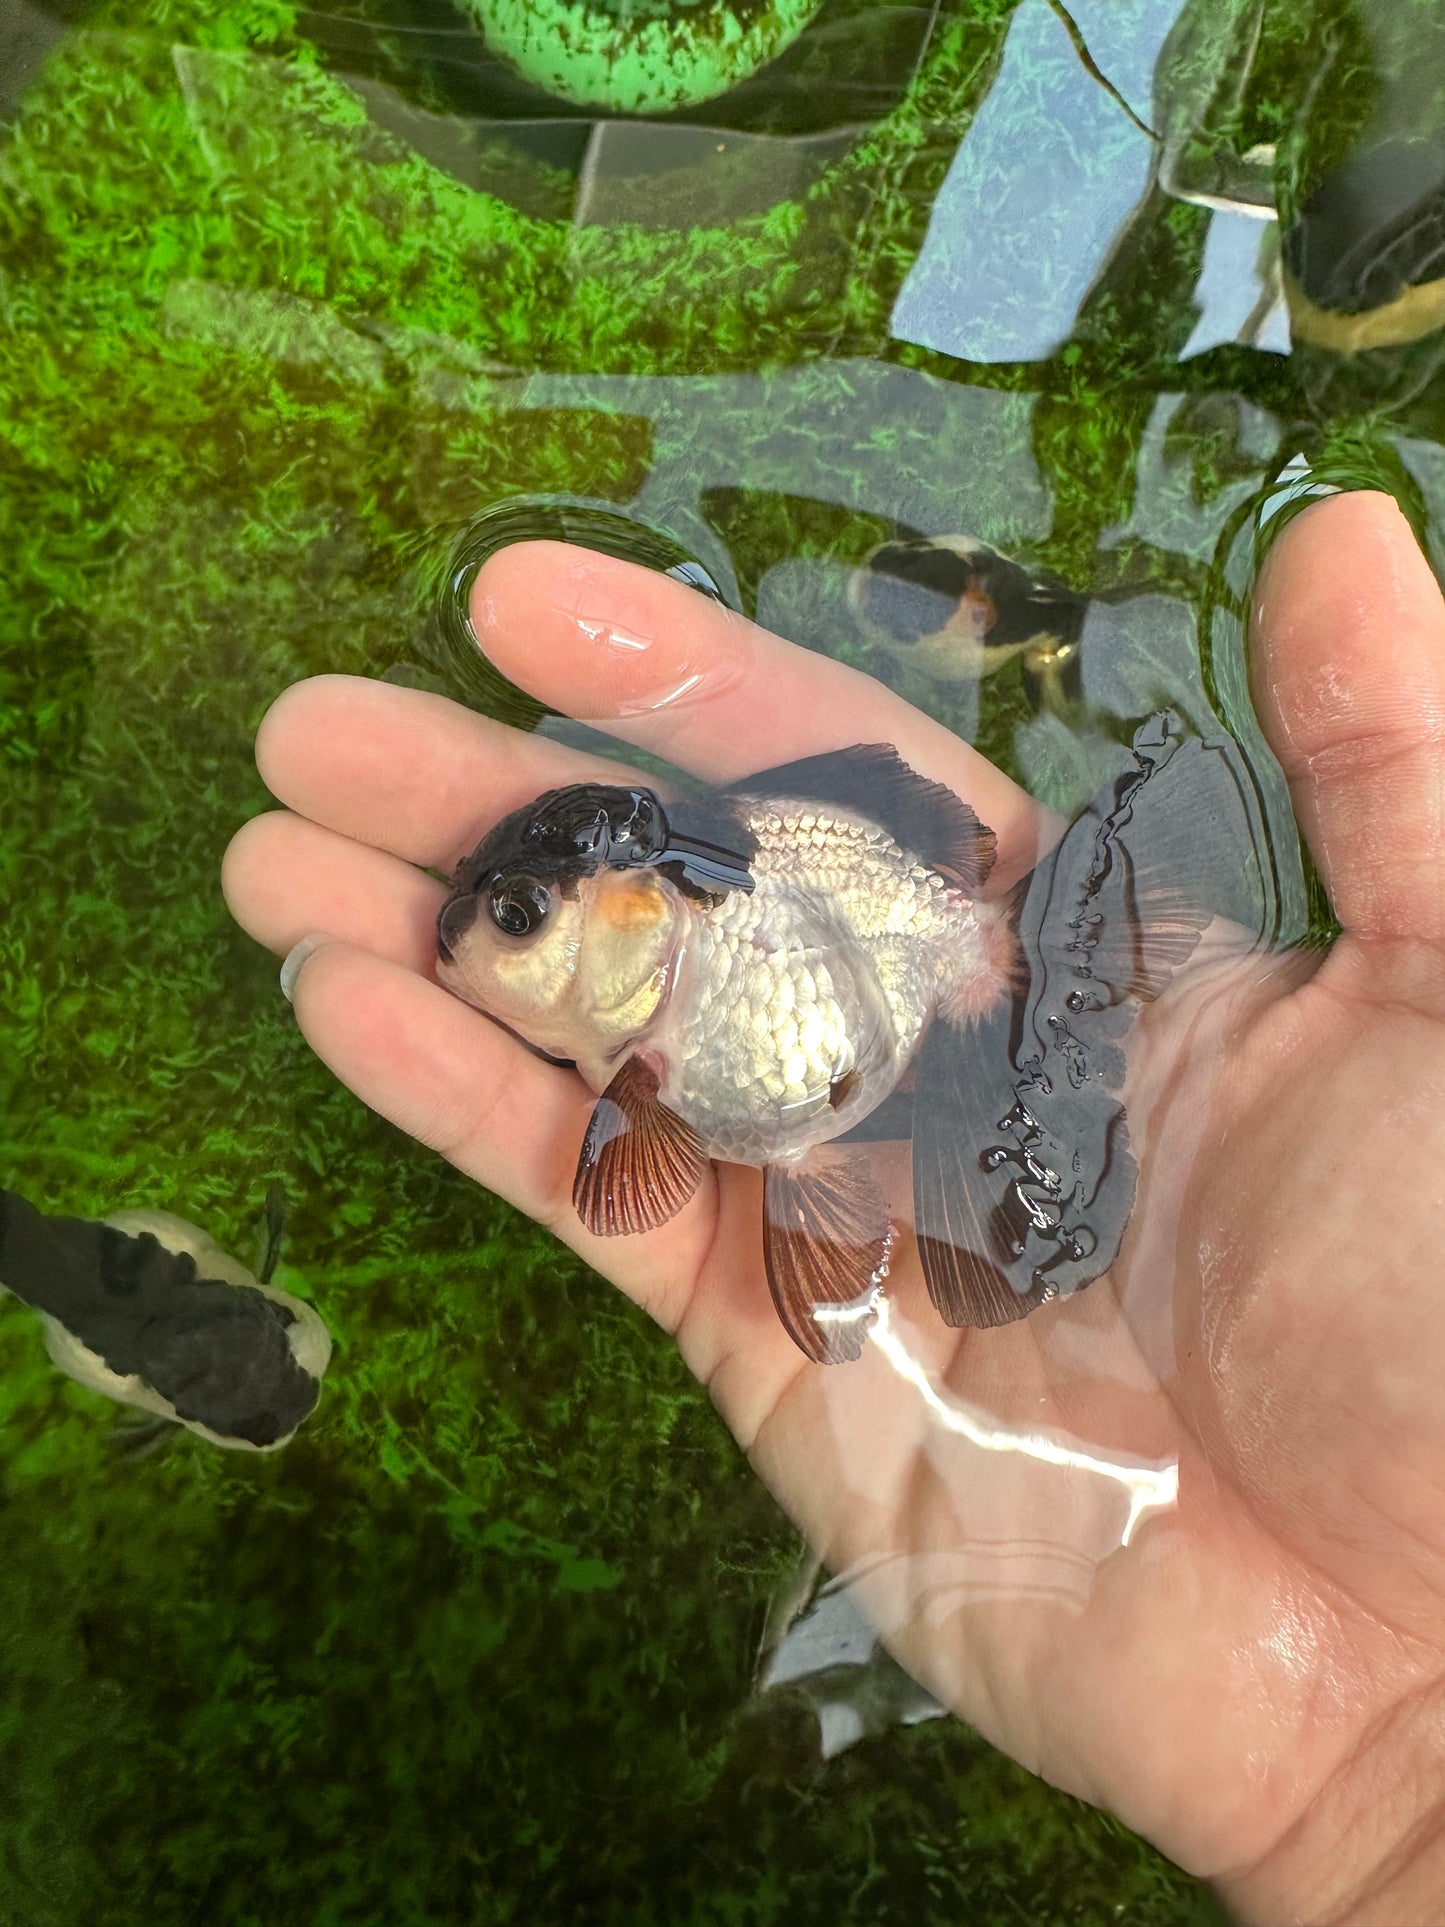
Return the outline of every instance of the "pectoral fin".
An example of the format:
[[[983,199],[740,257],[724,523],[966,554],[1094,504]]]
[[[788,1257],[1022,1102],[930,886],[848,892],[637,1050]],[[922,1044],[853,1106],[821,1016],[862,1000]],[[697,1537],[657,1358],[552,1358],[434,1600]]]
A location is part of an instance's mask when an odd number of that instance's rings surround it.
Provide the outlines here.
[[[816,1363],[827,1364],[856,1360],[862,1350],[878,1285],[885,1273],[894,1235],[887,1206],[863,1159],[824,1153],[808,1168],[768,1167],[764,1180],[764,1245],[768,1281],[781,1322],[802,1351]]]
[[[572,1196],[582,1222],[594,1235],[608,1236],[647,1231],[668,1222],[691,1200],[709,1163],[698,1133],[659,1100],[660,1078],[651,1064],[642,1056],[633,1056],[621,1067],[594,1109],[579,1159]]]

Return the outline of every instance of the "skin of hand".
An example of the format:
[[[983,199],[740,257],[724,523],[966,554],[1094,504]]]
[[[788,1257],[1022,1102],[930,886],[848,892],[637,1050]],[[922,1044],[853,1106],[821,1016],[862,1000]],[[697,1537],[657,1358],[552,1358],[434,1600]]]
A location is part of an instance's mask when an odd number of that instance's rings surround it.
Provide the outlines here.
[[[257,761],[282,810],[249,822],[228,851],[223,885],[239,923],[279,955],[316,936],[291,985],[296,1017],[312,1048],[365,1102],[556,1232],[670,1332],[757,1469],[835,1572],[846,1572],[902,1663],[990,1739],[1051,1781],[1112,1810],[1258,1922],[1420,1923],[1445,1917],[1445,1329],[1439,1310],[1445,1166],[1445,605],[1406,523],[1389,498],[1359,493],[1311,505],[1279,537],[1258,586],[1250,630],[1257,705],[1345,934],[1322,956],[1207,951],[1138,1025],[1127,1089],[1141,1188],[1119,1262],[1087,1292],[999,1332],[947,1332],[932,1315],[907,1238],[889,1276],[890,1337],[847,1368],[808,1365],[777,1324],[763,1279],[759,1174],[723,1166],[672,1224],[639,1238],[592,1239],[571,1208],[572,1171],[594,1100],[573,1073],[545,1064],[433,981],[433,925],[443,889],[422,867],[449,868],[499,816],[553,785],[617,768],[480,718],[435,696],[351,678],[321,677],[285,692],[262,724]],[[959,791],[1000,834],[999,888],[1026,871],[1054,830],[1011,783],[959,740],[856,671],[782,642],[665,578],[576,549],[529,543],[490,560],[472,597],[478,639],[500,669],[545,701],[714,782],[855,741],[891,739],[910,763]],[[1178,1470],[1178,1494],[1120,1532],[1126,1490],[1096,1462]],[[1094,1463],[1015,1448],[1018,1435],[1075,1442]]]

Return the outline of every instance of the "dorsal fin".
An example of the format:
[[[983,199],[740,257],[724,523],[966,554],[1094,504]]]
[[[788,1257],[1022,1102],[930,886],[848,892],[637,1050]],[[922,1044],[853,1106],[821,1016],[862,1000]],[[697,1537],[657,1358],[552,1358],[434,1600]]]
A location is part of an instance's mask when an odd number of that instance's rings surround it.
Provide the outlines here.
[[[909,850],[966,893],[975,894],[987,879],[996,855],[996,836],[952,790],[914,772],[890,743],[870,743],[801,759],[730,784],[725,793],[771,798],[784,797],[847,808],[877,823],[903,848]]]

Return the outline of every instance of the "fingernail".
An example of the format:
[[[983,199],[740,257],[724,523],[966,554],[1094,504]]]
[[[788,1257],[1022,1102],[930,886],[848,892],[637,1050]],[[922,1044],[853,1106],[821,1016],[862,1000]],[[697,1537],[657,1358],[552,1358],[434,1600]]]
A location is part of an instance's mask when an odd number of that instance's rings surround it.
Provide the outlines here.
[[[294,988],[304,965],[317,949],[334,939],[324,933],[314,933],[300,939],[287,954],[281,966],[279,976],[280,987],[288,1002],[294,1002]]]

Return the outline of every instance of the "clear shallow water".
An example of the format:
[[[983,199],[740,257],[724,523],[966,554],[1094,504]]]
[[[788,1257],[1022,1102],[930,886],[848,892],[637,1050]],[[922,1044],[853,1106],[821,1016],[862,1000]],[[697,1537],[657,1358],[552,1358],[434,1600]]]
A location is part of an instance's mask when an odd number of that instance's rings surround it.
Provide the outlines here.
[[[2,276],[3,833],[3,1180],[51,1209],[97,1214],[142,1201],[196,1219],[249,1258],[268,1185],[285,1185],[292,1211],[282,1283],[316,1299],[338,1339],[322,1411],[278,1461],[239,1463],[185,1437],[140,1460],[114,1447],[117,1414],[57,1378],[23,1309],[3,1309],[5,1773],[22,1817],[0,1859],[0,1908],[28,1921],[994,1918],[1187,1920],[1200,1903],[1187,1883],[1111,1826],[1034,1784],[927,1709],[822,1610],[824,1724],[790,1685],[800,1645],[758,1653],[770,1602],[799,1598],[796,1543],[659,1337],[573,1261],[339,1093],[299,1042],[266,963],[224,918],[215,867],[236,821],[265,804],[249,758],[256,722],[280,687],[325,668],[425,681],[499,709],[502,692],[458,683],[437,584],[478,516],[513,497],[580,499],[660,532],[734,603],[786,635],[884,674],[1062,809],[1077,808],[1158,699],[1237,734],[1267,828],[1280,934],[1325,927],[1247,707],[1241,620],[1258,502],[1297,450],[1325,475],[1394,485],[1434,543],[1445,468],[1430,377],[1439,337],[1359,363],[1286,347],[1267,195],[1289,210],[1372,114],[1429,105],[1429,43],[1408,64],[1346,7],[1072,9],[1105,90],[1047,6],[879,9],[866,47],[858,8],[825,9],[818,40],[690,121],[590,123],[509,81],[449,16],[129,4],[60,14],[17,1],[5,18]],[[983,683],[918,674],[859,629],[848,585],[880,540],[964,531],[1055,574],[1086,602],[1077,696],[1050,705],[1016,662]],[[1060,118],[1083,131],[1066,154],[1040,143]]]

